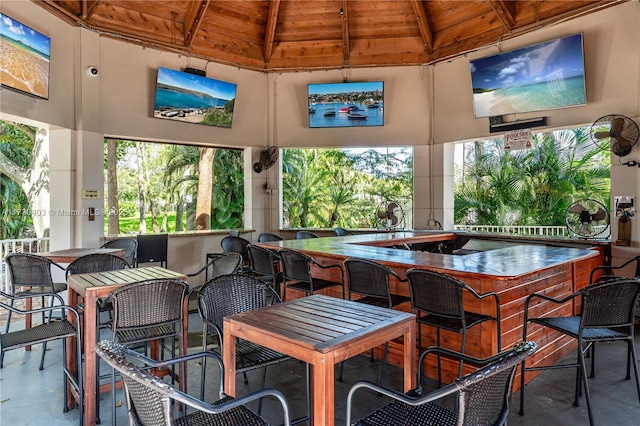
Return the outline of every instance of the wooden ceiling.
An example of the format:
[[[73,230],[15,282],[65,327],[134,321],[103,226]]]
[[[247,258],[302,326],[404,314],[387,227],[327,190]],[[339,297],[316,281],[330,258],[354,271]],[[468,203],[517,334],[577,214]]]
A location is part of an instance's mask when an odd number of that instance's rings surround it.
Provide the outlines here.
[[[622,3],[618,0],[591,1],[585,0],[556,1],[550,0],[477,0],[473,1],[451,0],[221,0],[32,0],[42,7],[72,24],[92,29],[107,37],[113,37],[142,45],[248,69],[270,72],[358,67],[411,65],[435,63],[509,38]]]

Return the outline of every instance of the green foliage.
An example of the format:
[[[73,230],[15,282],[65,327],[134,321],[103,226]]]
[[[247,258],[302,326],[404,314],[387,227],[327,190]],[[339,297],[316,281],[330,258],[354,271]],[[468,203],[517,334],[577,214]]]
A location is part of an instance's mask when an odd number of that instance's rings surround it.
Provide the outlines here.
[[[227,128],[231,128],[232,120],[232,112],[226,112],[226,110],[214,109],[210,109],[205,115],[201,123],[204,124],[214,126]]]
[[[608,205],[610,194],[609,150],[599,150],[591,143],[588,127],[532,135],[532,149],[504,152],[502,139],[465,143],[462,167],[457,168],[454,192],[455,203],[454,224],[499,225],[528,225],[563,226],[566,210],[574,200],[591,197]]]

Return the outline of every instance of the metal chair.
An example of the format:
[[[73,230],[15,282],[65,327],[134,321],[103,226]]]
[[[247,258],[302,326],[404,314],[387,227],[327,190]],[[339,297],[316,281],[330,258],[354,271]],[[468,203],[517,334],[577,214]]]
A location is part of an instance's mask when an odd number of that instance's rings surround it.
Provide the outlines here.
[[[231,236],[227,236],[221,240],[221,247],[224,253],[233,252],[240,254],[242,257],[243,266],[241,272],[246,273],[250,273],[249,260],[248,250],[247,247],[251,242],[241,237]]]
[[[449,275],[434,271],[416,268],[408,269],[406,274],[409,284],[412,308],[417,313],[418,335],[418,345],[420,352],[422,349],[421,334],[421,325],[436,327],[436,346],[440,347],[440,330],[443,329],[461,334],[461,353],[465,352],[467,330],[472,327],[481,323],[492,320],[496,322],[496,328],[498,352],[501,351],[500,302],[496,293],[490,292],[480,295],[465,283]],[[463,303],[463,297],[465,293],[477,299],[493,298],[495,307],[495,317],[466,310]],[[441,360],[438,356],[438,383],[441,383]],[[462,374],[463,363],[460,361],[458,377]]]
[[[297,231],[295,235],[295,239],[299,240],[300,239],[304,239],[316,238],[320,237],[316,234],[312,232],[306,231]]]
[[[640,256],[636,256],[626,261],[620,265],[616,266],[611,266],[603,265],[593,268],[590,274],[590,284],[610,279],[616,277],[614,271],[619,271],[623,270],[635,262],[635,271],[633,277],[640,278]],[[604,274],[597,277],[595,276],[600,272],[604,272]]]
[[[258,242],[283,241],[285,239],[276,234],[270,233],[261,233],[258,238]]]
[[[419,371],[421,375],[424,357],[431,353],[454,358],[481,366],[478,370],[457,379],[453,383],[426,395],[420,395],[421,389],[404,394],[367,381],[358,382],[352,386],[348,394],[346,418],[348,424],[363,426],[417,425],[421,426],[496,425],[506,425],[509,413],[513,380],[517,366],[537,350],[537,345],[533,342],[524,342],[515,346],[512,350],[506,351],[485,359],[479,359],[442,348],[429,348],[420,356]],[[350,423],[355,402],[354,394],[361,389],[369,389],[391,398],[391,402],[355,423]],[[457,393],[456,410],[450,410],[435,401]]]
[[[401,282],[408,281],[399,277],[399,275],[389,268],[376,262],[364,259],[352,258],[347,258],[344,262],[347,278],[348,297],[352,301],[352,295],[361,296],[355,301],[371,305],[389,308],[411,301],[410,297],[392,293],[390,288],[389,281],[390,276]],[[388,352],[388,341],[385,345],[380,380],[379,384],[383,383],[384,376],[386,369],[386,363]],[[343,365],[342,363],[339,380],[342,381]],[[372,351],[372,361],[373,359],[373,349]]]
[[[198,308],[203,324],[203,351],[212,351],[221,356],[223,349],[223,318],[228,315],[254,310],[269,305],[271,301],[279,302],[279,297],[270,286],[263,282],[249,276],[236,274],[217,277],[206,283],[200,290],[198,297]],[[243,373],[258,368],[264,368],[261,387],[264,387],[266,376],[266,367],[290,359],[290,357],[259,345],[240,339],[237,343],[236,355],[236,373]],[[202,379],[201,398],[204,398],[204,385],[206,373],[206,360],[202,361]],[[209,349],[208,342],[210,337],[215,339],[214,345]],[[244,380],[248,383],[245,373]]]
[[[209,253],[210,259],[204,266],[194,273],[186,274],[189,278],[195,277],[205,272],[205,282],[208,281],[209,272],[210,270],[213,278],[225,275],[237,273],[240,269],[242,262],[242,258],[240,254],[233,252],[228,252],[215,255]],[[190,286],[188,295],[189,303],[189,313],[197,313],[197,297],[194,298],[202,287],[202,285],[195,286]]]
[[[307,295],[312,295],[314,292],[335,286],[342,286],[342,298],[344,299],[345,295],[344,280],[344,273],[343,268],[339,265],[323,265],[308,255],[289,249],[282,249],[278,252],[281,258],[283,270],[283,281],[284,285],[283,292],[283,300],[286,299],[286,288],[292,288],[303,292]],[[311,273],[311,266],[323,269],[337,269],[340,273],[340,281],[330,280],[319,278],[314,278]]]
[[[57,294],[67,289],[66,283],[54,283],[52,276],[52,267],[56,267],[63,271],[66,270],[62,266],[44,257],[27,253],[10,253],[5,258],[9,273],[9,277],[11,285],[11,295],[20,298],[26,299],[40,297],[41,301],[41,306],[45,307],[45,297],[50,297],[50,305],[53,305],[55,299],[52,295]],[[46,350],[46,341],[44,341],[39,370],[43,369]],[[9,332],[13,310],[9,310],[8,313],[7,323],[5,327],[5,333]],[[54,310],[40,311],[42,312],[42,322],[46,323],[45,312],[49,312],[49,320],[51,320]],[[14,300],[13,298],[9,300],[11,306],[13,306]]]
[[[533,294],[527,297],[525,303],[523,337],[527,336],[529,323],[553,329],[578,341],[578,358],[576,363],[541,366],[537,365],[528,367],[522,364],[520,406],[520,414],[524,415],[524,383],[526,371],[535,371],[548,369],[569,368],[577,368],[574,405],[579,407],[579,398],[583,384],[590,425],[594,424],[585,360],[585,355],[594,343],[608,341],[625,341],[628,347],[626,380],[630,380],[630,360],[633,365],[637,392],[640,400],[640,377],[638,373],[637,358],[634,342],[634,313],[640,290],[640,280],[633,278],[617,278],[593,284],[558,300],[543,294]],[[554,310],[562,304],[573,303],[576,298],[581,299],[580,315],[574,316],[548,316],[534,317],[530,316],[530,305],[535,312],[544,315],[539,306],[541,301],[549,301]]]
[[[130,266],[135,267],[137,266],[137,255],[138,243],[137,239],[131,238],[120,238],[111,240],[104,243],[100,248],[112,248],[123,249],[125,254],[124,257],[126,259]]]
[[[251,244],[248,248],[249,259],[251,271],[251,275],[255,278],[268,284],[280,295],[281,293],[280,285],[282,281],[282,273],[280,270],[280,257],[276,251]]]
[[[338,228],[334,228],[334,231],[337,236],[348,236],[353,234],[345,228],[337,227]]]
[[[170,339],[171,358],[175,358],[175,338],[179,347],[181,356],[187,355],[182,353],[186,331],[183,326],[183,309],[188,287],[187,282],[177,279],[154,279],[126,285],[113,290],[106,300],[113,304],[113,311],[112,332],[113,340],[125,345],[132,345],[167,339]],[[112,419],[115,419],[115,375],[112,370]],[[185,371],[181,370],[179,376],[180,387],[184,389]]]
[[[78,396],[80,426],[83,421],[83,401],[82,352],[80,327],[74,326],[67,318],[72,317],[76,324],[80,324],[78,312],[70,306],[65,305],[63,299],[57,294],[52,293],[47,295],[60,301],[60,305],[28,310],[22,310],[14,307],[14,301],[33,297],[29,295],[11,295],[0,291],[0,308],[19,315],[24,315],[50,312],[61,309],[64,315],[62,320],[54,320],[29,328],[0,334],[0,368],[3,368],[4,355],[6,351],[14,350],[41,343],[57,340],[62,340],[63,364],[63,411],[67,412],[68,403],[67,399],[69,382],[74,387]],[[76,352],[75,356],[77,361],[76,374],[67,369],[67,347],[66,338],[76,338]],[[5,299],[10,300],[9,304],[4,303]],[[40,371],[43,367],[41,360]],[[43,354],[45,349],[43,346]]]
[[[263,389],[238,398],[227,397],[223,392],[224,370],[222,360],[218,355],[208,352],[194,354],[177,358],[167,361],[156,361],[128,349],[124,345],[111,341],[100,341],[95,349],[98,356],[122,375],[129,418],[132,425],[149,424],[170,426],[175,425],[205,425],[209,426],[248,425],[267,425],[266,421],[244,406],[248,403],[267,396],[275,397],[282,407],[285,425],[291,425],[287,400],[281,392],[273,389]],[[154,368],[172,366],[201,358],[204,362],[208,358],[215,359],[220,370],[219,400],[211,404],[205,402],[178,390],[175,387],[141,368],[139,364]],[[179,418],[174,417],[174,401],[196,410]]]

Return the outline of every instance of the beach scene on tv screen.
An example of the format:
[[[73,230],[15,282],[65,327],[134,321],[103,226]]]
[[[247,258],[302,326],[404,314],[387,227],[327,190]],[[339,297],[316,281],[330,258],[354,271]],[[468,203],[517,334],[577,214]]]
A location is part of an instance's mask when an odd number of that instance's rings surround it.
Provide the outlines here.
[[[384,120],[383,81],[375,82],[353,82],[343,83],[309,84],[308,89],[309,127],[313,128],[332,127],[354,127],[383,126]]]
[[[582,34],[574,35],[480,59],[470,61],[475,117],[484,117],[560,108],[586,104],[584,80],[584,65],[582,53]]]
[[[237,85],[235,84],[161,67],[158,71],[155,99],[154,117],[226,128],[231,128],[234,109]]]
[[[0,81],[3,86],[9,87],[29,94],[48,99],[49,93],[50,38],[1,13],[0,16]]]

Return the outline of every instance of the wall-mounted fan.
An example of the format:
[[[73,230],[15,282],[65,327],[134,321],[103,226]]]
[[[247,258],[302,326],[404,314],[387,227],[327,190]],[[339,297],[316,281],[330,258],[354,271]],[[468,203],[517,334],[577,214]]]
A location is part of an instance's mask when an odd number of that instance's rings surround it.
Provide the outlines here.
[[[380,203],[376,209],[376,218],[375,216],[376,223],[379,228],[394,229],[401,227],[404,219],[404,213],[402,207],[398,203],[390,201],[387,201]]]
[[[565,214],[565,222],[570,233],[574,236],[587,239],[606,238],[610,237],[610,218],[608,210],[605,205],[598,201],[593,199],[583,199],[575,202],[568,208]]]
[[[637,143],[640,136],[640,131],[636,122],[627,116],[613,114],[604,116],[596,120],[591,127],[590,131],[591,139],[599,148],[604,149],[610,146],[611,152],[620,157],[628,155],[631,151],[633,146]]]
[[[274,165],[278,158],[279,152],[277,146],[271,146],[266,148],[261,151],[259,157],[259,161],[253,164],[253,170],[258,173],[271,167]]]

